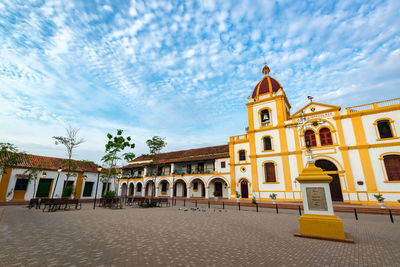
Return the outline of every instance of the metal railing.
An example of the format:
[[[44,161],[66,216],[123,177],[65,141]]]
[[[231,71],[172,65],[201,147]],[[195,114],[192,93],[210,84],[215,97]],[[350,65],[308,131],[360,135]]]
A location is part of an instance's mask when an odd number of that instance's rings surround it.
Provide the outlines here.
[[[182,175],[199,174],[210,174],[214,173],[215,169],[216,168],[206,168],[199,170],[200,169],[195,170],[191,170],[189,171],[185,169],[176,169],[175,172],[176,175]]]

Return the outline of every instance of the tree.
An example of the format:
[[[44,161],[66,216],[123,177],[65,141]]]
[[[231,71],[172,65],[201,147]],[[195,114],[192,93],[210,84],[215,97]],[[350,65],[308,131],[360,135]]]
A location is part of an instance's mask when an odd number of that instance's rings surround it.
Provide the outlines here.
[[[0,175],[7,172],[6,171],[7,167],[15,166],[22,162],[26,159],[26,155],[25,152],[23,152],[19,151],[17,147],[12,144],[8,143],[0,143]]]
[[[69,125],[67,129],[66,127],[66,136],[53,136],[53,139],[55,139],[55,144],[58,145],[60,144],[65,146],[67,150],[68,159],[66,160],[67,170],[67,178],[65,184],[64,183],[62,192],[64,192],[64,188],[68,183],[69,178],[72,177],[76,176],[75,172],[78,166],[76,162],[72,160],[73,150],[86,141],[82,138],[78,138],[78,135],[79,129],[75,129],[70,126]]]
[[[144,155],[151,159],[150,166],[154,167],[155,165],[156,171],[152,173],[153,179],[153,190],[152,195],[155,196],[155,187],[156,183],[157,171],[159,164],[159,154],[161,151],[167,144],[164,140],[166,139],[158,136],[153,136],[152,138],[147,140],[146,143],[149,149],[150,154],[148,155]]]
[[[27,175],[28,182],[29,184],[32,180],[34,183],[34,188],[32,198],[35,198],[36,194],[36,190],[37,180],[39,180],[43,171],[43,166],[39,164],[37,167],[32,167],[28,169],[23,173]]]
[[[135,145],[131,140],[131,136],[123,137],[123,130],[118,129],[115,136],[109,133],[107,135],[108,141],[105,146],[105,152],[106,154],[102,157],[102,161],[106,166],[107,171],[107,175],[101,181],[106,182],[107,188],[104,192],[105,194],[108,190],[108,185],[112,175],[114,179],[114,184],[115,184],[115,180],[117,165],[120,160],[123,159],[127,161],[131,161],[135,158],[135,154],[131,152],[123,153],[121,156],[121,152],[127,148],[134,149]],[[118,192],[118,188],[116,186],[116,192]]]

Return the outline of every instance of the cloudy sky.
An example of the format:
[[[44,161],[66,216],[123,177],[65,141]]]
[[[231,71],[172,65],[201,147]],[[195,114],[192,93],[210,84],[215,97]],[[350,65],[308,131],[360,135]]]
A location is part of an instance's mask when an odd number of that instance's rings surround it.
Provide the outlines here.
[[[400,1],[357,1],[353,0],[345,1],[238,1],[118,1],[32,1],[0,0],[0,142],[12,142],[21,149],[34,154],[65,157],[65,149],[54,144],[51,136],[64,134],[67,125],[80,129],[80,133],[87,141],[76,150],[74,157],[98,162],[103,153],[106,133],[122,129],[137,143],[134,152],[138,155],[148,152],[144,141],[154,135],[165,136],[168,144],[165,151],[223,144],[233,135],[243,134],[247,125],[246,100],[262,76],[261,71],[265,57],[271,69],[271,75],[281,83],[292,105],[292,113],[307,103],[306,95],[314,95],[315,101],[344,107],[400,97]]]

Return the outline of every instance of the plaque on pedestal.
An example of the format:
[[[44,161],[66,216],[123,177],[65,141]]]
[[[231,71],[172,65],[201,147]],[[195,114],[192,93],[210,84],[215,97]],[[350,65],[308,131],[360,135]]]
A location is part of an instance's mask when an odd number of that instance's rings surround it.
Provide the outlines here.
[[[294,235],[300,237],[315,238],[335,241],[348,242],[352,243],[354,242],[349,235],[344,232],[342,220],[334,214],[329,185],[332,180],[330,176],[324,173],[320,168],[316,167],[313,160],[309,160],[309,167],[304,168],[302,172],[296,180],[300,183],[301,189],[301,193],[303,201],[304,213],[299,219],[300,227],[300,232]]]
[[[306,188],[306,193],[307,197],[308,207],[309,210],[318,211],[328,211],[328,208],[326,198],[325,189],[322,187],[310,187]]]

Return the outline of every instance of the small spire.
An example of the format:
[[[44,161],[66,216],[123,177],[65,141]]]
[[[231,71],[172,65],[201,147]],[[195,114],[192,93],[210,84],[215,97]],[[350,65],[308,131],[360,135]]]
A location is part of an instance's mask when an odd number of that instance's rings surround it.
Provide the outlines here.
[[[264,62],[264,66],[262,70],[262,72],[265,76],[269,76],[269,74],[270,70],[266,63],[267,62]]]

